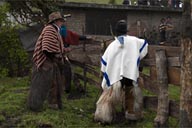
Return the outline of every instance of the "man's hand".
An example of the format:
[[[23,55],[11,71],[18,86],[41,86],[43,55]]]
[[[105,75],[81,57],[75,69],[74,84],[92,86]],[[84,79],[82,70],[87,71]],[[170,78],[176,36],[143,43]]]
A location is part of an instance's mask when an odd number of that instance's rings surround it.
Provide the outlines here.
[[[85,37],[87,38],[85,39],[90,40],[94,40],[92,41],[96,40],[96,36],[89,36],[91,35]]]
[[[71,48],[67,47],[69,48],[64,48],[64,52],[66,53],[71,51]]]
[[[61,59],[62,57],[62,55],[60,54],[56,54],[53,56],[57,59]]]
[[[92,40],[92,36],[86,36],[87,41],[88,40]]]

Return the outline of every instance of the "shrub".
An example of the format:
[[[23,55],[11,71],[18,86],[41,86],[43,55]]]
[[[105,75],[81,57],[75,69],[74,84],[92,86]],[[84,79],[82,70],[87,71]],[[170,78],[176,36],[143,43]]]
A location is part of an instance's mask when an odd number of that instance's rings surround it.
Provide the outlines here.
[[[0,63],[0,77],[13,76],[22,76],[26,74],[27,71],[28,73],[29,68],[28,63],[28,59],[27,54],[22,47],[21,43],[20,43],[18,34],[17,34],[16,30],[17,25],[13,24],[10,19],[11,19],[9,13],[9,5],[7,4],[2,4],[4,5],[0,5]]]
[[[0,48],[0,62],[1,60],[0,67],[0,73],[3,75],[0,75],[1,76],[7,76],[5,75],[12,76],[22,76],[27,75],[25,74],[29,71],[28,60],[28,56],[24,49],[23,48],[20,42],[17,34],[14,27],[2,27],[0,31],[0,41],[1,39]]]

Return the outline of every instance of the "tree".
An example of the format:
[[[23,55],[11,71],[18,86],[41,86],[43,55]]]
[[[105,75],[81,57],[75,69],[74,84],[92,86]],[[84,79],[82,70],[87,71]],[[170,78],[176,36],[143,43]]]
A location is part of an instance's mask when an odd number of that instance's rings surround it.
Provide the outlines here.
[[[28,62],[27,59],[27,55],[23,48],[22,47],[21,43],[19,41],[18,36],[16,32],[17,26],[13,26],[11,22],[9,20],[9,14],[8,16],[9,8],[10,6],[7,4],[4,4],[0,5],[0,54],[0,77],[11,76],[23,76],[25,71],[26,71],[26,67]]]
[[[58,4],[63,3],[66,1],[64,0],[5,0],[6,2],[10,4],[10,12],[11,14],[19,24],[30,26],[30,25],[35,23],[36,22],[40,22],[42,23],[47,22],[48,19],[47,18],[49,14],[53,11],[57,11],[60,9],[56,7]]]
[[[180,128],[185,128],[192,127],[192,27],[192,20],[191,22],[192,17],[191,13],[192,1],[190,0],[184,0],[184,8],[182,20],[183,26],[182,36],[181,43],[181,86],[180,105]]]

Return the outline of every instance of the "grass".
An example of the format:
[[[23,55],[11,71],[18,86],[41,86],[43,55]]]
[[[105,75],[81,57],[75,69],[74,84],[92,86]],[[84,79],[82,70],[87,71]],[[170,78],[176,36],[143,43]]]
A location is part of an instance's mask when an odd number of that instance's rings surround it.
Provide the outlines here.
[[[179,102],[180,96],[180,88],[182,87],[178,86],[177,86],[170,84],[168,88],[169,94],[169,98],[174,100],[178,102]]]
[[[114,1],[112,0],[64,0],[67,2],[74,2],[87,3],[91,3],[104,4],[108,4],[109,2],[110,1]],[[122,4],[123,0],[114,0],[115,4]],[[137,1],[135,0],[131,0],[133,4],[133,1]]]
[[[64,0],[67,2],[73,2],[86,3],[91,3],[104,4],[109,4],[107,3],[111,0]],[[121,3],[122,0],[116,0],[116,3]]]
[[[107,128],[124,127],[131,127],[136,128],[134,127],[145,128],[153,128],[153,121],[156,115],[156,113],[149,110],[144,110],[144,120],[133,123],[127,122],[125,121],[105,126],[99,124],[93,121],[93,114],[95,110],[95,104],[99,97],[101,91],[93,85],[87,85],[87,91],[86,95],[83,95],[77,99],[69,100],[67,97],[70,95],[65,93],[62,98],[64,108],[61,110],[53,110],[48,108],[46,103],[42,112],[33,112],[27,109],[26,105],[26,101],[29,87],[29,80],[28,76],[23,78],[6,78],[0,79],[0,126],[5,127],[20,127],[35,128],[39,127],[68,128],[74,128],[79,127],[83,128],[92,127],[103,127]],[[176,126],[177,120],[173,118],[170,118],[170,126]],[[72,92],[77,92],[73,84]],[[170,93],[175,93],[175,90]]]
[[[109,2],[110,1],[114,1],[116,5],[117,4],[122,4],[124,0],[65,0],[67,2],[74,2],[87,3],[91,3],[104,4],[108,4]],[[132,4],[133,3],[138,1],[137,0],[130,0]]]

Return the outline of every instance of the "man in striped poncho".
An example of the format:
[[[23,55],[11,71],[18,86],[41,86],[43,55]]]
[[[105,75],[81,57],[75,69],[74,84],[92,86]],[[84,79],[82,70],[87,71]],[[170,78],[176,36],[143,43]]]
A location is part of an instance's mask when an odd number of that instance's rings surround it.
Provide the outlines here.
[[[49,21],[42,31],[37,41],[34,52],[33,57],[34,66],[33,67],[32,79],[28,98],[28,106],[31,110],[35,111],[39,111],[43,108],[43,104],[47,97],[48,97],[48,103],[51,108],[61,109],[62,108],[61,95],[62,87],[60,70],[59,67],[60,64],[63,64],[63,54],[65,51],[63,44],[62,38],[59,32],[60,32],[60,28],[64,23],[64,17],[62,17],[60,12],[54,12],[49,15]]]

